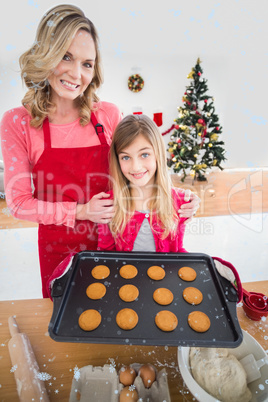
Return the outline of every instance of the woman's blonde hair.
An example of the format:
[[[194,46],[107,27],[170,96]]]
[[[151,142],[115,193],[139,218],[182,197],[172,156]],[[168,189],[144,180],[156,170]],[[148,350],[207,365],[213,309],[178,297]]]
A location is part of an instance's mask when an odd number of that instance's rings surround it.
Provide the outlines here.
[[[77,101],[80,109],[80,124],[84,127],[90,120],[91,111],[93,108],[93,102],[99,100],[95,92],[99,88],[103,81],[100,60],[100,55],[98,41],[98,35],[94,25],[84,14],[82,10],[73,5],[58,5],[47,12],[43,17],[38,26],[35,41],[31,48],[22,55],[19,60],[21,69],[21,76],[28,89],[21,103],[27,107],[32,116],[31,125],[34,127],[41,127],[44,120],[51,111],[55,110],[55,106],[51,100],[51,93],[48,78],[55,68],[63,58],[78,30],[84,30],[92,36],[95,45],[96,55],[94,70],[94,75],[91,83],[84,92],[83,96],[79,97]]]
[[[130,186],[128,181],[121,171],[118,155],[125,149],[141,134],[151,145],[154,151],[157,165],[155,176],[155,181],[153,187],[153,196],[150,200],[148,206],[151,212],[155,213],[162,229],[161,236],[164,240],[169,234],[173,235],[177,228],[179,218],[173,204],[172,194],[171,190],[172,186],[170,176],[167,169],[165,145],[161,134],[157,126],[150,118],[145,115],[128,115],[117,126],[113,135],[110,151],[110,165],[111,183],[113,187],[114,201],[116,212],[109,226],[111,231],[115,237],[122,236],[128,221],[134,213],[134,202],[131,196]],[[152,213],[151,215],[151,224],[152,222]]]

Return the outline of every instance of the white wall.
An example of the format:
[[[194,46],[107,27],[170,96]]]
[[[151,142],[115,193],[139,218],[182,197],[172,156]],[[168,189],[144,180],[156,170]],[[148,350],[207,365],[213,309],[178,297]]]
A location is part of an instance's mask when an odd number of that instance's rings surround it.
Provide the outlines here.
[[[268,9],[267,0],[230,0],[220,1],[208,0],[174,1],[168,0],[159,4],[154,1],[107,0],[99,1],[76,0],[65,3],[74,3],[82,8],[86,14],[95,24],[100,35],[105,78],[105,83],[99,93],[102,99],[116,103],[125,114],[131,113],[134,106],[141,106],[146,114],[153,117],[153,111],[157,108],[162,109],[164,125],[160,128],[162,132],[169,128],[177,116],[177,107],[182,105],[181,98],[189,82],[187,76],[199,56],[203,62],[204,77],[208,79],[209,94],[215,97],[216,111],[219,115],[228,159],[224,167],[252,168],[268,166],[267,93],[268,52],[267,47],[268,29],[267,25]],[[37,24],[45,11],[58,3],[50,0],[10,0],[1,7],[0,20],[0,116],[5,110],[19,105],[23,94],[19,73],[18,56],[33,43]],[[138,71],[145,80],[144,89],[139,93],[132,93],[127,87],[128,76]]]

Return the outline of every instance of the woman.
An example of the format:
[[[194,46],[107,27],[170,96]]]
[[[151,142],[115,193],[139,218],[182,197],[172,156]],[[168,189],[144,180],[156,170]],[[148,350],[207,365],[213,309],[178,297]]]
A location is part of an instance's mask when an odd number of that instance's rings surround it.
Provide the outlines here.
[[[47,280],[57,265],[71,252],[78,252],[82,250],[97,250],[97,223],[109,223],[114,213],[112,201],[106,193],[108,181],[108,153],[113,131],[121,119],[121,113],[114,104],[99,101],[96,92],[102,82],[98,37],[95,27],[79,8],[71,5],[59,5],[48,11],[40,22],[33,46],[20,57],[21,75],[28,90],[22,102],[23,106],[10,110],[4,114],[1,127],[2,147],[5,169],[5,187],[7,203],[14,217],[39,222],[38,240],[43,296],[47,297],[46,284]],[[186,210],[186,216],[192,216],[198,203],[195,199]]]

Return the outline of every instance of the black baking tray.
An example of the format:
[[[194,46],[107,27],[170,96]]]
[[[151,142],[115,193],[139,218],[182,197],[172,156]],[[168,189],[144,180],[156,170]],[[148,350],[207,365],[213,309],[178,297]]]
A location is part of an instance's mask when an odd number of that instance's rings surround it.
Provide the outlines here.
[[[205,347],[224,347],[233,348],[239,346],[243,339],[242,332],[236,314],[237,293],[231,283],[219,275],[215,267],[213,259],[209,255],[200,253],[147,253],[133,252],[129,253],[113,252],[98,252],[84,251],[75,255],[70,268],[65,275],[54,282],[52,290],[52,296],[54,305],[53,312],[49,326],[49,333],[52,339],[63,342],[74,342],[134,345],[196,346]],[[92,308],[97,310],[101,313],[102,319],[100,326],[92,331],[83,331],[78,324],[78,318],[83,311]],[[160,310],[170,310],[178,317],[178,326],[173,332],[164,332],[159,329],[154,322],[155,316]],[[194,310],[202,311],[209,316],[211,323],[209,330],[204,333],[195,332],[189,326],[187,320],[188,314]],[[116,325],[116,314],[123,308],[131,308],[137,312],[139,319],[137,326],[131,330],[123,330]],[[174,297],[172,304],[165,306],[160,306],[154,301],[152,296],[155,289],[165,287],[173,291]],[[189,286],[197,287],[203,294],[203,302],[197,306],[190,305],[182,297],[183,289]],[[133,284],[139,288],[139,298],[131,303],[122,301],[118,295],[119,288],[126,284]],[[104,283],[107,289],[106,295],[101,300],[90,300],[86,294],[86,289],[92,282],[99,282]],[[160,281],[154,281],[147,276],[147,269],[153,265],[158,265],[164,268],[166,272],[165,278]],[[178,275],[178,269],[183,266],[189,266],[195,269],[197,276],[193,282],[184,282]],[[126,264],[136,265],[139,274],[129,281],[119,275],[119,269]],[[97,280],[92,277],[91,272],[96,265],[107,265],[110,269],[110,276],[103,280]]]

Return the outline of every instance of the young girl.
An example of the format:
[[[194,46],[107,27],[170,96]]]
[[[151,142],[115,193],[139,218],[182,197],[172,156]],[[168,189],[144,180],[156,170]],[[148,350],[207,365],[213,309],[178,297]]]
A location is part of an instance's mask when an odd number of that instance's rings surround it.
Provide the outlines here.
[[[98,250],[165,252],[186,252],[183,245],[186,218],[179,218],[178,211],[183,201],[184,195],[183,191],[172,187],[170,176],[167,169],[165,147],[163,139],[158,128],[150,118],[144,115],[131,115],[124,118],[118,125],[114,133],[110,150],[110,170],[112,187],[111,196],[114,200],[115,214],[110,223],[98,225]]]

